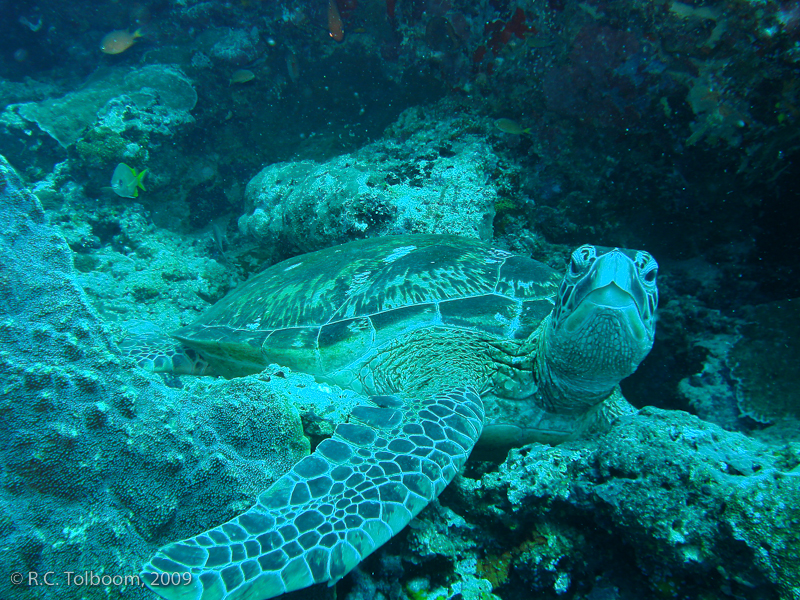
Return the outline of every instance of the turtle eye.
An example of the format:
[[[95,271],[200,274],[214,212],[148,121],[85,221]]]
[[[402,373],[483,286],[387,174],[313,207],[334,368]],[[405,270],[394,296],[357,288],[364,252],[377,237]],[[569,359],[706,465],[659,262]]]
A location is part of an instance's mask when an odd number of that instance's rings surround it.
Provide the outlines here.
[[[650,270],[644,275],[644,280],[648,283],[654,283],[657,277],[658,268],[654,268]]]
[[[594,248],[589,245],[585,245],[578,248],[572,253],[569,270],[571,276],[577,276],[581,274],[585,265],[593,259],[596,253]]]

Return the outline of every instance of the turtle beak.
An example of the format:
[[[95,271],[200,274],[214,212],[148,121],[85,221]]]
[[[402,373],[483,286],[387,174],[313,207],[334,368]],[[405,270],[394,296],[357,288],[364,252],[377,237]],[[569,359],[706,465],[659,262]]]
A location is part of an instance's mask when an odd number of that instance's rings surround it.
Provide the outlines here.
[[[643,319],[643,308],[646,304],[646,296],[636,275],[633,263],[620,251],[616,249],[598,258],[591,274],[587,277],[582,290],[582,298],[578,299],[576,307],[572,313],[567,316],[563,323],[565,330],[572,333],[582,328],[591,320],[606,317],[626,325],[631,337],[638,343],[650,337],[649,329]]]
[[[595,319],[604,315],[615,315],[617,321],[626,324],[631,337],[638,342],[643,341],[648,335],[647,328],[642,320],[636,303],[630,294],[615,284],[615,282],[601,288],[594,290],[587,295],[572,314],[568,316],[564,323],[564,328],[571,333],[580,328],[590,319]]]

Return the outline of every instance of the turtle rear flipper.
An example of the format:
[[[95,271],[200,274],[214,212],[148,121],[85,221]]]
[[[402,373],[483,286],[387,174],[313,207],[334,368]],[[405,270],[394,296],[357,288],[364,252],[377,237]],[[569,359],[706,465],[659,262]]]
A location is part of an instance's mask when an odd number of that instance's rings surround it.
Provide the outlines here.
[[[199,352],[182,344],[151,322],[139,320],[133,320],[120,323],[126,333],[118,345],[123,354],[134,359],[140,368],[156,373],[164,373],[194,375],[201,375],[208,374],[208,363]]]
[[[373,405],[361,405],[352,410],[352,421],[338,426],[334,435],[261,494],[253,508],[228,522],[192,538],[164,546],[143,569],[144,583],[162,597],[199,599],[270,598],[324,581],[332,585],[398,532],[446,487],[466,461],[482,430],[484,411],[480,397],[471,389],[460,388],[434,394],[421,400],[386,396],[372,397]]]

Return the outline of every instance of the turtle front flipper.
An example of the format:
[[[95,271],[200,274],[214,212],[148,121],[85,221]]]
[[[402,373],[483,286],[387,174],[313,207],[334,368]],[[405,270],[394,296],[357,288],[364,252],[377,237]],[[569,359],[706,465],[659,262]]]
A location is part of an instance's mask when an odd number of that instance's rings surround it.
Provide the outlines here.
[[[480,397],[471,389],[458,388],[419,399],[390,396],[373,397],[374,406],[362,405],[353,409],[351,422],[339,425],[333,436],[260,495],[255,505],[242,515],[197,536],[162,547],[143,570],[144,583],[159,595],[169,599],[252,599],[264,600],[321,582],[335,583],[399,531],[446,487],[463,465],[482,431],[484,411]]]

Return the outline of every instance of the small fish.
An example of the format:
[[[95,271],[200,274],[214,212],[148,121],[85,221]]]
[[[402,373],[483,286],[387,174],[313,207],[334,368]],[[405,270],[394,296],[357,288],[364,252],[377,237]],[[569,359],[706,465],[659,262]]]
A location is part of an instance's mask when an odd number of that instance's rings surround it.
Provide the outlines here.
[[[248,82],[254,79],[255,75],[252,71],[245,69],[235,71],[230,78],[229,85],[236,84],[240,84]]]
[[[220,255],[224,258],[226,258],[225,252],[225,248],[228,244],[227,237],[222,227],[217,223],[213,221],[212,226],[212,235],[213,239],[216,249]]]
[[[344,38],[344,32],[342,20],[335,0],[329,0],[328,7],[328,24],[329,34],[331,38],[338,42],[342,42]]]
[[[551,47],[555,45],[554,41],[549,39],[538,37],[534,35],[527,35],[525,42],[528,47],[532,49],[541,49]]]
[[[505,133],[516,135],[529,134],[531,133],[530,128],[524,128],[515,121],[507,118],[498,118],[493,122],[496,128]]]
[[[286,55],[286,61],[287,71],[290,78],[292,82],[296,82],[300,76],[300,70],[299,61],[295,53],[289,50]]]
[[[121,162],[116,168],[112,176],[111,183],[112,190],[120,197],[129,198],[134,198],[138,197],[139,188],[146,192],[146,189],[143,184],[143,179],[148,170],[146,168],[137,174],[136,170]]]
[[[119,54],[123,52],[133,45],[138,37],[142,37],[141,29],[138,29],[132,33],[128,30],[116,30],[109,33],[102,39],[100,48],[103,53],[110,54]]]

